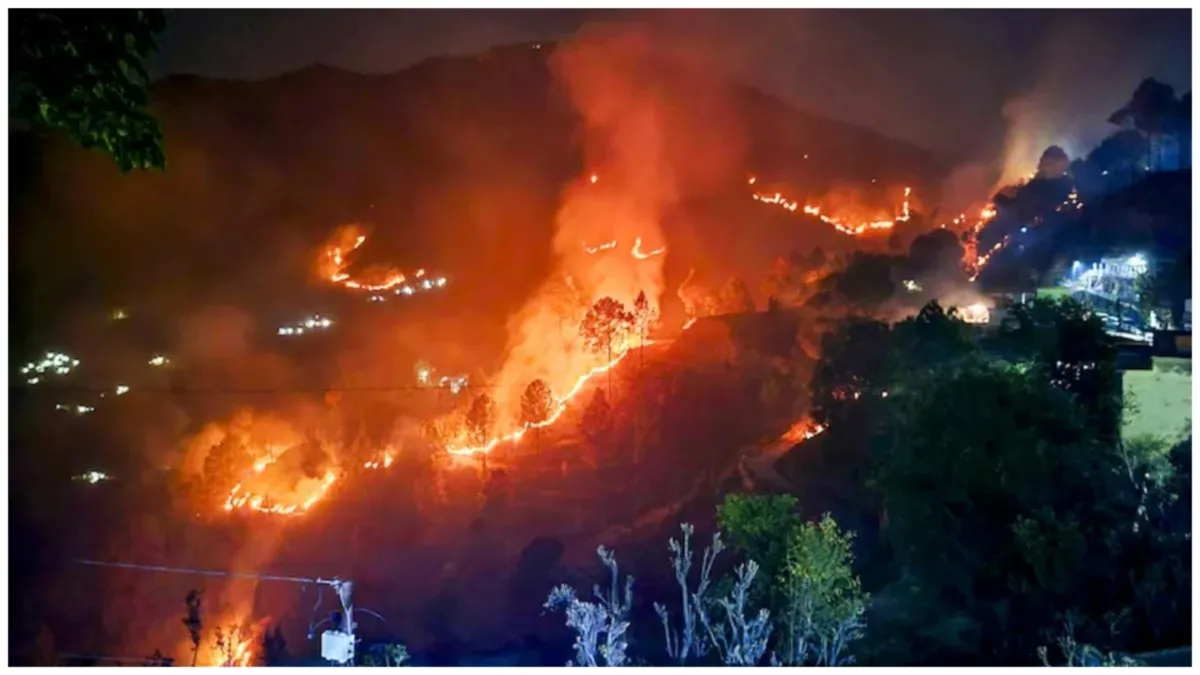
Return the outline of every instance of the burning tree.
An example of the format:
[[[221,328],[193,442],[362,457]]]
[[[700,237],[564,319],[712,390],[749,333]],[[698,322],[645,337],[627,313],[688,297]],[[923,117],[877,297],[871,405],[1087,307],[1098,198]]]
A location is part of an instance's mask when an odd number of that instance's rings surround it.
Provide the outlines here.
[[[227,435],[220,444],[212,448],[203,461],[203,496],[207,501],[218,503],[225,498],[230,486],[238,482],[238,478],[247,465],[252,462],[252,457],[244,445],[232,435]]]
[[[622,303],[610,297],[604,297],[597,301],[588,312],[580,326],[580,334],[589,350],[597,354],[607,354],[608,362],[612,362],[614,349],[621,350],[634,326],[635,315],[628,311]],[[608,376],[609,382],[609,392],[611,396],[611,369]]]
[[[547,421],[553,413],[555,402],[552,392],[548,385],[541,379],[535,379],[528,385],[521,398],[521,420],[522,424],[533,429],[535,436],[535,442],[540,452],[540,429],[539,425]]]
[[[473,400],[466,417],[466,427],[472,444],[479,447],[486,446],[496,421],[496,408],[494,400],[486,393],[482,393]],[[487,450],[480,452],[482,470],[486,477],[487,469]]]
[[[655,326],[659,318],[657,310],[650,305],[643,290],[636,298],[631,316],[632,320],[632,327],[635,333],[639,337],[640,343],[643,347],[649,331]]]

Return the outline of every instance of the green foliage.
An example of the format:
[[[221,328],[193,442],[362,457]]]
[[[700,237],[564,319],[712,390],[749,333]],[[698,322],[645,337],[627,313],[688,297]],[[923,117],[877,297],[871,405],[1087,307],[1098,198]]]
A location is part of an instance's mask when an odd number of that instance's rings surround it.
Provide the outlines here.
[[[816,367],[810,384],[813,420],[824,425],[842,418],[850,407],[863,396],[873,394],[891,382],[893,371],[890,328],[886,323],[862,318],[850,318],[836,330],[825,335],[821,343],[822,358]]]
[[[825,514],[818,523],[805,523],[788,536],[785,567],[777,581],[784,593],[785,607],[781,617],[784,629],[780,644],[784,665],[847,665],[853,660],[845,653],[849,643],[861,637],[862,617],[865,611],[868,598],[853,570],[853,533],[843,533],[831,515]]]
[[[868,599],[853,568],[853,533],[843,533],[829,513],[816,523],[804,523],[796,513],[797,500],[791,495],[736,495],[728,495],[718,509],[718,522],[734,547],[746,558],[757,562],[760,569],[749,596],[752,604],[765,605],[776,622],[775,655],[784,665],[836,665],[848,663],[847,645],[861,636],[862,618]]]
[[[44,131],[61,130],[82,148],[103,150],[112,156],[123,173],[135,169],[165,168],[162,134],[157,120],[146,111],[148,76],[141,63],[157,50],[153,36],[166,25],[162,10],[12,10],[10,15],[10,115]]]
[[[790,540],[800,530],[801,522],[796,513],[797,499],[791,495],[751,495],[729,494],[717,508],[718,524],[732,545],[747,558],[758,562],[759,570],[751,594],[751,601],[757,604],[766,603],[771,610],[779,607],[779,588],[773,585],[784,569]]]
[[[402,667],[411,659],[405,645],[398,643],[389,643],[376,646],[362,655],[362,667]]]
[[[1061,654],[1061,666],[1068,667],[1144,667],[1145,663],[1129,656],[1113,652],[1104,652],[1093,645],[1077,643],[1075,639],[1073,628],[1068,622],[1064,633],[1055,640]],[[1037,652],[1039,659],[1044,666],[1051,667],[1059,664],[1052,664],[1047,646],[1038,646]]]
[[[1112,340],[1105,332],[1102,322],[1083,305],[1070,298],[1037,298],[1030,302],[1014,306],[989,344],[990,348],[1013,361],[1027,364],[1051,382],[1076,396],[1087,412],[1090,422],[1106,441],[1115,442],[1119,434],[1121,415],[1121,382],[1116,367],[1116,348]]]

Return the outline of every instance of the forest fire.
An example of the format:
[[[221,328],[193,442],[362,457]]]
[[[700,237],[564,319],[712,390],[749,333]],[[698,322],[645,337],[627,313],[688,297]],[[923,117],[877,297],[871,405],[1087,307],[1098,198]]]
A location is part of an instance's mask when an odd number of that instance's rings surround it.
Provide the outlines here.
[[[232,487],[223,508],[227,511],[247,509],[257,512],[284,515],[298,515],[308,511],[328,493],[329,489],[337,479],[337,475],[332,469],[327,471],[317,485],[303,501],[283,503],[265,494],[243,490],[243,484],[239,483]],[[255,473],[261,473],[266,464],[261,461],[254,466]]]
[[[826,430],[825,426],[817,424],[807,418],[803,418],[795,423],[783,434],[782,438],[790,442],[795,443],[810,439],[820,434]]]
[[[607,372],[618,365],[633,349],[625,348],[613,360],[606,364],[594,368],[578,378],[574,386],[562,397],[556,397],[555,405],[552,413],[545,421],[524,425],[517,430],[505,435],[496,437],[484,444],[472,446],[447,447],[446,452],[453,456],[463,457],[489,453],[497,446],[507,443],[517,443],[530,428],[544,428],[553,424],[565,411],[569,403],[580,391],[589,380],[596,376]],[[652,344],[651,340],[646,342],[647,345]]]
[[[969,281],[974,282],[977,277],[992,255],[1002,249],[1008,242],[1008,236],[992,246],[989,250],[981,254],[978,251],[978,239],[983,228],[996,216],[997,212],[993,204],[988,204],[980,210],[978,218],[971,226],[964,239],[964,252],[963,267],[970,274]],[[955,226],[961,226],[967,222],[965,214],[961,214],[952,221]]]
[[[414,281],[410,284],[408,277],[398,269],[387,267],[375,267],[366,269],[361,278],[353,278],[347,270],[349,266],[348,255],[362,246],[367,239],[360,226],[347,225],[337,229],[317,260],[319,276],[348,289],[375,292],[391,290],[397,295],[412,295],[418,291],[444,287],[447,282],[445,277],[428,278],[424,269],[417,270],[413,275]]]
[[[813,216],[832,226],[838,231],[848,235],[857,236],[873,230],[889,230],[895,227],[895,223],[908,221],[911,216],[909,199],[911,195],[911,187],[905,187],[904,191],[900,214],[891,220],[861,220],[857,225],[851,224],[855,219],[848,216],[838,217],[825,215],[821,206],[813,204],[803,205],[802,212],[807,215]],[[752,198],[758,201],[769,204],[775,204],[789,211],[794,212],[800,209],[800,203],[785,198],[781,193],[777,192],[773,194],[753,193]],[[753,185],[757,182],[756,176],[749,179],[748,184]]]

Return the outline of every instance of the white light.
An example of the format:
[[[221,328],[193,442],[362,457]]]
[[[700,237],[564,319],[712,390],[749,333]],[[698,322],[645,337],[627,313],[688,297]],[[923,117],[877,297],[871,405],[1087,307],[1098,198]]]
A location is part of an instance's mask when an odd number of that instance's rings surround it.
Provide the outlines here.
[[[125,385],[117,385],[115,389],[115,393],[119,396],[126,393],[131,389]]]
[[[1023,233],[1027,233],[1028,229],[1028,228],[1023,226],[1021,229],[1022,234]]]
[[[162,355],[156,355],[148,361],[149,365],[156,367],[160,367],[166,365],[170,360],[166,357]]]

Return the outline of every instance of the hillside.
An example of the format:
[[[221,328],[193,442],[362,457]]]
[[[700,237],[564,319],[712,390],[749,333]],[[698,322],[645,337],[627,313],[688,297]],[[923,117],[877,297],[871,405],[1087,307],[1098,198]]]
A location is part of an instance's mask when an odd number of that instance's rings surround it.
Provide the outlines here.
[[[243,304],[289,292],[307,279],[310,251],[336,224],[359,219],[378,226],[378,253],[403,264],[447,266],[483,312],[501,315],[545,273],[553,218],[562,186],[582,172],[582,126],[547,64],[551,46],[519,45],[470,57],[431,59],[392,75],[362,75],[319,65],[257,83],[174,76],[153,85],[151,106],[164,125],[169,172],[121,176],[106,157],[77,150],[64,142],[12,134],[14,324],[31,329],[51,324],[64,304],[127,302],[131,296],[159,296],[161,305],[233,297]],[[696,257],[744,255],[748,265],[765,266],[768,252],[796,244],[778,240],[780,216],[746,199],[744,178],[753,173],[817,196],[835,182],[905,181],[929,199],[942,167],[928,153],[859,128],[799,112],[756,90],[724,83],[699,82],[693,77],[662,82],[671,117],[669,143],[708,144],[724,158],[702,192],[682,195],[677,214],[667,214],[669,236],[678,232]],[[762,252],[748,249],[744,229],[731,239],[727,223],[751,220],[771,240]],[[507,285],[501,290],[493,280],[495,270],[505,269]]]

